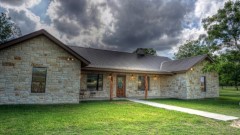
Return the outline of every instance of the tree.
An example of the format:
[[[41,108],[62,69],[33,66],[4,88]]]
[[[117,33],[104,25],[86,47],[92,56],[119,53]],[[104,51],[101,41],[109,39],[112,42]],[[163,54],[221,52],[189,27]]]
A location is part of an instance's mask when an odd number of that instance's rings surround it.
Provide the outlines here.
[[[156,56],[157,55],[156,50],[155,50],[152,48],[137,48],[133,53],[141,54],[148,55],[152,55]]]
[[[202,20],[204,27],[207,32],[208,36],[208,39],[214,43],[215,45],[219,45],[223,47],[227,47],[227,48],[226,52],[220,55],[216,60],[215,64],[211,66],[207,65],[209,66],[205,69],[212,70],[216,70],[220,75],[220,83],[229,85],[229,84],[233,83],[237,90],[239,85],[240,77],[240,47],[239,43],[240,37],[240,2],[239,0],[235,1],[236,2],[230,1],[226,2],[223,9],[219,9],[216,15],[209,17]]]
[[[238,91],[238,87],[240,84],[240,56],[239,51],[233,50],[228,50],[227,52],[223,54],[218,56],[215,58],[215,62],[204,67],[204,71],[206,72],[210,71],[214,71],[213,70],[218,72],[220,76],[220,85],[231,85],[233,84],[236,88]]]
[[[206,54],[212,55],[213,52],[217,49],[216,46],[209,45],[209,43],[207,39],[207,36],[205,35],[200,35],[198,39],[196,40],[190,40],[186,41],[186,43],[182,45],[178,48],[178,52],[173,55],[175,55],[175,59],[180,59],[189,57],[194,56]]]
[[[20,28],[15,25],[16,24],[12,22],[10,17],[6,17],[8,16],[4,13],[1,13],[0,18],[0,44],[1,44],[11,39],[21,36],[21,33]]]
[[[239,38],[240,40],[240,1],[238,0],[234,2],[230,1],[226,2],[223,9],[219,9],[217,13],[217,14],[214,15],[206,18],[202,20],[204,27],[207,32],[209,39],[216,43],[222,42],[221,43],[221,45],[224,46],[232,47],[240,51]]]

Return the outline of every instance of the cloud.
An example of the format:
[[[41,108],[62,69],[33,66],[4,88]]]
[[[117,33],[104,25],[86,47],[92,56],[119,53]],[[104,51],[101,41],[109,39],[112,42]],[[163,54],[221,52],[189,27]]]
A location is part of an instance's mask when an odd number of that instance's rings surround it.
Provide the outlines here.
[[[40,0],[1,0],[0,2],[1,2],[0,6],[7,8],[12,8],[16,7],[21,8],[29,8],[34,6],[40,3],[42,1]]]
[[[36,29],[37,25],[35,21],[33,19],[34,17],[30,14],[23,10],[19,11],[13,10],[14,9],[9,9],[8,12],[8,16],[10,16],[12,21],[16,23],[19,28],[20,28],[22,33],[27,34],[25,33],[29,33]]]
[[[99,28],[101,24],[99,18],[98,6],[86,0],[74,1],[59,0],[57,1],[52,1],[50,4],[47,12],[49,16],[57,30],[58,30],[69,37],[67,38],[72,38],[80,35],[81,32],[86,29],[91,29],[92,27],[97,28]]]
[[[11,20],[20,28],[23,35],[34,31],[40,27],[41,27],[40,17],[36,15],[28,9],[37,5],[42,1],[40,0],[29,1],[27,0],[1,0],[0,8],[2,7],[5,11],[10,18],[11,16]]]
[[[18,6],[24,4],[24,0],[1,0],[2,3],[11,5],[12,6]]]
[[[124,0],[122,1],[109,1],[108,4],[110,7],[116,22],[114,25],[114,30],[110,30],[106,31],[105,36],[104,34],[103,42],[109,45],[118,46],[120,50],[135,49],[139,47],[151,47],[155,48],[159,50],[162,49],[162,50],[169,49],[173,46],[177,44],[179,39],[178,40],[179,35],[183,28],[182,23],[184,17],[187,13],[192,11],[194,9],[187,7],[185,2],[176,0],[167,1],[159,0],[132,0],[128,1]],[[186,4],[195,4],[190,2]]]

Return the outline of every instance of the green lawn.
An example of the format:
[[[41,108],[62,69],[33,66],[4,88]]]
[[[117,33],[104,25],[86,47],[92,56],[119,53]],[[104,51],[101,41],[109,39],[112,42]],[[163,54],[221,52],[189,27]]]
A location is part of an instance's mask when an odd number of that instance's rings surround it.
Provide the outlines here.
[[[230,122],[224,122],[178,112],[165,110],[131,102],[129,101],[88,101],[90,102],[85,102],[75,105],[14,105],[8,106],[6,105],[0,106],[0,134],[9,134],[7,135],[16,134],[23,135],[32,134],[55,134],[59,135],[64,134],[87,134],[85,135],[100,134],[137,134],[135,135],[144,134],[216,134],[230,134],[232,135],[240,133],[240,129],[230,127]],[[228,107],[232,109],[232,106]]]
[[[191,108],[201,110],[218,113],[235,116],[240,117],[240,104],[239,106],[240,98],[240,91],[236,91],[235,89],[230,88],[227,88],[220,90],[220,97],[215,99],[210,99],[192,100],[187,100],[169,99],[151,99],[150,101],[161,103],[178,106]]]

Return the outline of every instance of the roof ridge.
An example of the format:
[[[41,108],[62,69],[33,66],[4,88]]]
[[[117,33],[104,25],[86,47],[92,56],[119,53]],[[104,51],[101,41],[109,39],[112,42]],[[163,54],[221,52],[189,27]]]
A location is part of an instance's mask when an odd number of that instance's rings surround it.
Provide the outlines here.
[[[127,52],[123,51],[112,50],[102,49],[97,48],[85,47],[73,45],[66,45],[72,47],[76,47],[88,49],[91,49],[103,51],[116,52],[121,53],[134,54],[136,53]],[[147,55],[145,56],[155,57],[168,58],[171,60],[171,61],[173,60],[168,57],[164,56]]]

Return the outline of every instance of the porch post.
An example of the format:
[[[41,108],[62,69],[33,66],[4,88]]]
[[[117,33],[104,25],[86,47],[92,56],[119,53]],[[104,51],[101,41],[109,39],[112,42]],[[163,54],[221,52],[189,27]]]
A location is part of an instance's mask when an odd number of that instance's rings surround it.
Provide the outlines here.
[[[110,100],[114,99],[113,98],[113,75],[111,73],[110,80]]]
[[[148,95],[148,80],[147,75],[144,76],[145,82],[145,99],[147,99]]]

